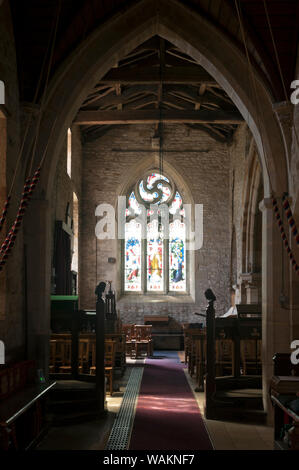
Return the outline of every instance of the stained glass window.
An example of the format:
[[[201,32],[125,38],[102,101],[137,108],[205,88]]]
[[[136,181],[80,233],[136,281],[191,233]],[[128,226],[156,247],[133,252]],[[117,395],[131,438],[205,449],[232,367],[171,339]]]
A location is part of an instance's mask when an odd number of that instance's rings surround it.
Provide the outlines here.
[[[185,254],[185,223],[178,220],[176,220],[170,224],[169,231],[169,291],[186,291],[186,277]]]
[[[181,208],[183,203],[182,204],[182,199],[178,191],[176,191],[174,198],[171,204],[170,203],[169,210],[170,214],[174,214]]]
[[[141,213],[141,209],[139,204],[138,203],[136,199],[135,193],[133,191],[130,195],[129,200],[129,207],[131,210],[132,215],[135,214],[139,214]]]
[[[125,230],[125,290],[130,291],[141,291],[141,264],[142,266],[141,257],[141,224],[132,220],[128,223],[126,223]]]
[[[161,229],[159,231],[159,225],[157,220],[155,220],[148,224],[147,233],[147,291],[153,291],[160,292],[164,290],[164,284],[163,280],[164,276],[163,261],[164,254],[163,237],[163,233]]]
[[[140,179],[128,194],[127,201],[124,249],[124,287],[125,291],[157,293],[177,292],[182,293],[187,291],[185,244],[186,240],[185,212],[181,195],[171,179],[154,171],[146,174],[144,178]],[[169,209],[169,238],[166,237],[168,232],[163,225],[166,221],[162,219],[163,210],[153,211],[153,205],[166,204]],[[141,205],[145,206],[147,219],[146,230],[142,242],[142,225],[133,218],[143,213]]]

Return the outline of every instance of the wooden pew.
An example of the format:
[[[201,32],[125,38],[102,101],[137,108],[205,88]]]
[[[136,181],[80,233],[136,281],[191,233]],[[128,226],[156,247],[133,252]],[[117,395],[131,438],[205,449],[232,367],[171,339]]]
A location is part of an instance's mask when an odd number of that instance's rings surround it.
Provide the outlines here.
[[[207,374],[205,381],[205,414],[208,419],[218,419],[236,416],[244,416],[261,421],[266,417],[263,413],[262,390],[262,379],[259,373],[260,359],[259,355],[261,339],[261,315],[252,315],[253,310],[260,310],[259,306],[251,306],[247,307],[250,313],[246,315],[246,306],[242,306],[242,315],[232,318],[215,317],[215,311],[211,309],[207,321],[207,362],[206,366]],[[217,357],[217,349],[225,341],[228,354],[222,354],[222,358]],[[226,373],[232,372],[228,376],[219,377],[219,374],[224,372],[224,365],[227,369]]]
[[[36,371],[34,361],[25,361],[5,368],[0,371],[0,447],[1,450],[23,450],[33,448],[41,436],[45,426],[45,415],[46,399],[49,392],[56,382],[34,384]]]
[[[270,395],[274,408],[274,450],[299,450],[299,412],[294,410],[294,401],[299,399],[298,393],[299,385],[299,364],[292,364],[289,353],[278,353],[273,357],[274,367],[274,376],[272,379],[270,389]]]

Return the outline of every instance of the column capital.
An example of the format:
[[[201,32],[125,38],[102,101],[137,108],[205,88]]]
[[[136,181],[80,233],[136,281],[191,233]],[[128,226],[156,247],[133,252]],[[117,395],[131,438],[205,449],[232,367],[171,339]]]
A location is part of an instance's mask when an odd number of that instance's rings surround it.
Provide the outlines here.
[[[39,104],[28,102],[23,101],[22,103],[21,101],[21,112],[25,115],[31,115],[35,117],[39,114],[40,108]]]
[[[283,102],[274,103],[273,106],[274,113],[275,113],[277,118],[281,124],[287,124],[291,126],[293,122],[293,115],[294,107],[290,102],[286,101],[281,101]]]
[[[264,199],[260,201],[259,206],[259,210],[262,212],[271,209],[273,209],[273,202],[272,198],[264,198]]]
[[[289,101],[284,101],[273,104],[273,110],[275,114],[281,129],[283,136],[285,144],[286,151],[289,159],[290,159],[290,155],[292,142],[292,131],[294,112],[294,107]]]

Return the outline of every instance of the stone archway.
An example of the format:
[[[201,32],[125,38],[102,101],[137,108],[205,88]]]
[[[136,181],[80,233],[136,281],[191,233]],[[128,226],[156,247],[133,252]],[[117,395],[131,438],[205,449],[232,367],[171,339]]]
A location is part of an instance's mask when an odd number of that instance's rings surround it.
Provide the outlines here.
[[[53,126],[51,141],[46,152],[50,157],[46,159],[43,181],[43,186],[48,197],[52,186],[59,152],[66,132],[84,99],[95,84],[120,58],[154,35],[159,35],[173,43],[184,52],[192,57],[206,69],[224,89],[238,108],[250,128],[255,139],[263,170],[265,197],[271,196],[271,185],[275,192],[281,187],[287,188],[287,174],[284,162],[280,156],[284,154],[284,146],[280,128],[273,111],[271,97],[261,78],[256,72],[256,82],[259,104],[263,111],[263,122],[260,122],[260,117],[248,78],[248,65],[245,56],[215,26],[175,0],[152,1],[145,0],[132,7],[125,13],[117,15],[99,28],[80,44],[60,68],[53,79],[45,101],[45,109],[42,121],[38,148],[41,154]]]
[[[246,121],[254,137],[262,165],[265,195],[263,218],[263,314],[264,318],[263,333],[267,338],[264,343],[264,400],[267,405],[268,384],[269,378],[272,374],[272,357],[275,346],[280,350],[285,350],[288,343],[288,321],[279,317],[280,307],[275,295],[278,290],[278,277],[274,273],[282,267],[276,262],[274,267],[275,252],[279,239],[273,217],[270,198],[272,191],[280,193],[288,188],[285,152],[281,130],[273,112],[271,96],[260,76],[254,70],[256,82],[258,109],[250,87],[248,65],[245,57],[240,51],[217,27],[175,0],[144,0],[117,15],[99,28],[80,44],[62,65],[51,82],[45,102],[44,112],[42,117],[36,155],[42,155],[46,144],[47,150],[38,197],[34,203],[28,221],[35,219],[37,211],[40,216],[40,233],[31,233],[28,250],[28,258],[32,259],[28,274],[38,279],[34,295],[29,301],[28,310],[32,325],[36,319],[38,324],[31,333],[31,354],[37,351],[35,344],[41,345],[41,355],[47,363],[47,353],[44,345],[49,329],[50,259],[50,220],[48,203],[53,185],[58,158],[67,130],[87,94],[101,77],[123,56],[154,35],[159,35],[171,42],[197,61],[214,77],[227,93],[238,108]],[[263,121],[260,117],[259,109],[263,109]],[[279,340],[277,335],[281,335],[282,327],[285,332]],[[36,252],[40,253],[40,258],[36,261]],[[41,321],[40,311],[45,313]]]
[[[239,272],[241,288],[241,303],[261,303],[261,258],[262,218],[262,214],[259,208],[259,204],[264,198],[264,192],[262,175],[262,171],[254,143],[253,143],[250,154],[247,158],[242,200],[242,214],[240,222],[240,232],[241,236],[240,247],[240,261]]]
[[[255,148],[253,148],[251,153],[250,160],[248,163],[246,174],[246,179],[243,197],[244,201],[242,226],[242,272],[251,272],[255,263],[254,258],[254,249],[256,226],[256,213],[259,202],[263,199],[263,191],[261,196],[260,186],[263,186],[261,171],[261,168]]]

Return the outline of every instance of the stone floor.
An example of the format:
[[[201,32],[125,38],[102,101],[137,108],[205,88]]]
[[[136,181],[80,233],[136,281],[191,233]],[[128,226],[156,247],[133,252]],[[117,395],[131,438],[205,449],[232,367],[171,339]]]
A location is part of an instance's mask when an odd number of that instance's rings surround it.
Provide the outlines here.
[[[107,414],[105,418],[80,424],[73,424],[70,426],[58,426],[52,427],[37,448],[37,450],[101,450],[105,449],[115,417],[120,407],[127,382],[131,371],[131,366],[135,363],[143,364],[146,359],[135,360],[127,359],[128,366],[123,377],[117,379],[116,384],[119,390],[114,392],[112,397],[106,395],[107,409]]]
[[[273,427],[261,425],[247,424],[234,422],[211,420],[204,420],[211,439],[216,450],[273,450],[274,441],[273,437],[274,433]],[[195,392],[196,384],[185,369],[186,377],[192,389],[202,414],[204,414],[204,392]]]
[[[122,398],[130,372],[130,367],[136,362],[142,364],[145,360],[128,360],[128,366],[124,375],[118,382],[119,387],[119,391],[115,392],[112,397],[107,396],[107,417],[104,419],[87,423],[68,426],[62,426],[51,428],[47,435],[38,447],[38,450],[104,450],[108,439],[113,422],[121,404]],[[215,450],[273,450],[273,428],[265,426],[223,421],[205,420],[206,426],[214,446]],[[199,392],[193,392],[199,407],[203,415],[204,394]],[[193,391],[196,385],[185,370],[186,376]],[[180,355],[181,360],[184,357]]]

